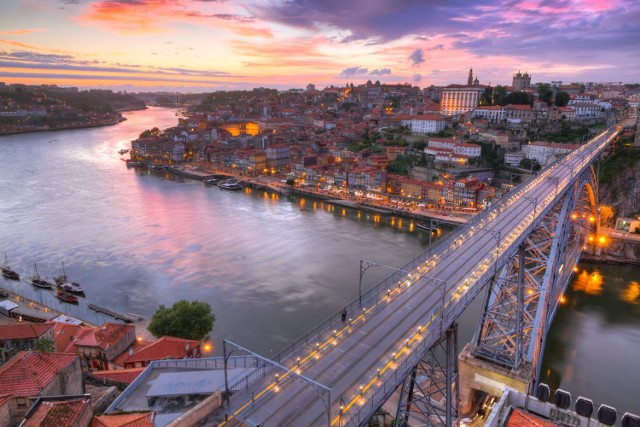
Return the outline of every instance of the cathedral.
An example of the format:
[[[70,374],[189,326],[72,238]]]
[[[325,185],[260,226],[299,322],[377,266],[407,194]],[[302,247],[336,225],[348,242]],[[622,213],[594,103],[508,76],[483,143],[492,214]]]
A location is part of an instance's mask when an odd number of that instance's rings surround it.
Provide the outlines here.
[[[530,86],[531,80],[531,77],[526,71],[523,75],[519,70],[518,73],[513,75],[513,78],[512,85],[515,90],[520,90],[531,87]]]

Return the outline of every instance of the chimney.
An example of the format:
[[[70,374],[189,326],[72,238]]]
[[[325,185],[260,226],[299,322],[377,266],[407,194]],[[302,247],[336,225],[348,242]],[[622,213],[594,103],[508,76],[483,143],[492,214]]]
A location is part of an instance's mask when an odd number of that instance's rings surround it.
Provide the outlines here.
[[[130,349],[129,347],[128,354],[130,356],[132,356],[134,354],[134,350],[132,346]]]
[[[186,343],[185,346],[185,351],[188,352],[189,352],[190,348],[190,344],[188,343]]]

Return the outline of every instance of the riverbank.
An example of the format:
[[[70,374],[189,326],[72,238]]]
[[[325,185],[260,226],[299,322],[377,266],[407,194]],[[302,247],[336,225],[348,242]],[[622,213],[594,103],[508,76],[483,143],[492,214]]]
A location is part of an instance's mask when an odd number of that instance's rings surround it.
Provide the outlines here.
[[[403,208],[387,204],[375,203],[358,199],[347,198],[342,194],[330,194],[321,191],[289,186],[281,182],[281,178],[265,176],[251,177],[251,178],[238,175],[229,172],[208,167],[206,163],[202,164],[184,164],[167,167],[168,171],[180,176],[201,181],[208,177],[235,179],[245,186],[255,189],[263,189],[281,195],[295,195],[314,198],[336,205],[382,215],[390,215],[420,221],[440,223],[456,226],[466,223],[474,216],[470,214],[456,214],[445,212],[420,209]]]
[[[618,231],[613,229],[601,227],[600,233],[606,236],[606,245],[603,247],[590,248],[581,255],[581,261],[592,263],[627,265],[640,265],[640,235]]]
[[[93,124],[87,123],[74,125],[62,126],[51,128],[43,126],[43,127],[35,129],[14,130],[8,131],[4,131],[0,130],[0,136],[5,136],[23,134],[44,132],[48,132],[70,130],[91,128],[95,128],[107,126],[113,126],[118,124],[128,119],[120,115],[117,119],[111,120]]]

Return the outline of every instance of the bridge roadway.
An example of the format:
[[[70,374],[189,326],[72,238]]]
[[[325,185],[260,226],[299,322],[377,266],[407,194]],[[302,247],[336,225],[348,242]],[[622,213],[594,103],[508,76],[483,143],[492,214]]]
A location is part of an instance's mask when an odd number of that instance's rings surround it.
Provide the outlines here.
[[[511,256],[539,219],[543,217],[575,178],[599,155],[618,132],[608,131],[597,136],[588,143],[539,173],[537,177],[524,184],[465,226],[459,228],[420,258],[409,274],[396,272],[396,277],[403,276],[392,287],[381,289],[365,300],[361,309],[352,308],[347,321],[318,335],[279,362],[290,371],[274,369],[251,384],[248,390],[236,392],[223,412],[227,414],[227,421],[220,421],[219,425],[280,426],[362,426],[381,404],[402,381],[409,371],[482,289],[504,262]]]

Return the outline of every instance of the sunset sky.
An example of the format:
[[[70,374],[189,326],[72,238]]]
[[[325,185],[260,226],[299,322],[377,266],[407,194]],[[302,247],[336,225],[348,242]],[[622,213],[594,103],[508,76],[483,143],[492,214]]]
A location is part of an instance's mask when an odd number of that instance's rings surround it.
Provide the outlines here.
[[[510,84],[514,72],[530,72],[533,82],[618,81],[625,83],[640,82],[640,8],[636,0],[207,0],[0,0],[0,81],[7,83],[47,84],[135,91],[144,90],[212,91],[218,89],[242,89],[262,86],[282,89],[301,88],[312,82],[319,87],[379,80],[384,83],[411,83],[421,87],[465,82],[471,66],[482,84]]]

